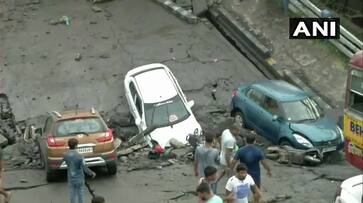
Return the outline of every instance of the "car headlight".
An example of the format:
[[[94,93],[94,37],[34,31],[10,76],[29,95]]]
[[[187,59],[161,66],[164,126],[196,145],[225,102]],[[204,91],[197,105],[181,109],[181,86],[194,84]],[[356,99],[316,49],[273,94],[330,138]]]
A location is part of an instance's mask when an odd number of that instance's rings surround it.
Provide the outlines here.
[[[342,129],[338,126],[336,126],[338,132],[343,142],[344,142],[344,135]]]
[[[312,143],[302,136],[298,134],[293,134],[293,135],[297,141],[299,143],[309,148],[313,148],[313,147]]]

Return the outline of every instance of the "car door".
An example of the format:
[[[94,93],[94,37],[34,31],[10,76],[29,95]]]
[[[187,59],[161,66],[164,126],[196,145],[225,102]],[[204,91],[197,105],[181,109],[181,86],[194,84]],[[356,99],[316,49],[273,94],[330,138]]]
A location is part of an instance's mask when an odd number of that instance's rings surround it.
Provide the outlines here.
[[[129,86],[129,98],[127,99],[129,104],[130,110],[131,113],[134,118],[135,121],[139,119],[142,121],[143,116],[142,105],[141,97],[139,95],[136,89],[136,87],[133,81],[130,81]],[[142,131],[144,127],[144,126],[141,125],[145,122],[140,122],[142,123],[139,125],[137,125],[139,131]]]
[[[259,133],[261,132],[260,125],[260,120],[259,120],[263,109],[262,109],[261,105],[263,104],[264,99],[264,95],[259,91],[254,88],[251,88],[247,91],[246,95],[247,97],[245,105],[245,110],[244,108],[245,115],[244,115],[248,125],[252,127]]]
[[[52,127],[53,123],[53,120],[51,116],[47,117],[44,125],[41,131],[39,136],[37,136],[37,140],[39,144],[39,147],[41,151],[43,157],[46,158],[47,154],[47,138],[48,136],[51,132]]]
[[[281,120],[277,119],[276,121],[274,118],[275,114],[278,118],[282,117],[281,109],[277,101],[271,97],[265,96],[264,101],[262,105],[262,111],[260,115],[260,126],[263,136],[275,142],[277,141],[281,126]]]

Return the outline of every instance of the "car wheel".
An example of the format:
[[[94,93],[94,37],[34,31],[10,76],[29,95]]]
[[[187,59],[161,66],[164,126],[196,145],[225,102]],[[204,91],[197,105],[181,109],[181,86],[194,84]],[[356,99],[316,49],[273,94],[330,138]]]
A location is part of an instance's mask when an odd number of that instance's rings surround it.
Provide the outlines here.
[[[57,175],[55,170],[49,169],[47,164],[46,163],[45,161],[46,178],[47,181],[49,182],[53,182],[57,180]]]
[[[107,166],[108,174],[113,175],[115,175],[117,172],[117,165],[116,161],[112,161],[108,163],[107,162]]]
[[[49,169],[46,173],[46,180],[49,182],[53,182],[57,180],[57,177],[55,173],[56,173],[56,171],[50,170]]]
[[[235,123],[243,128],[247,128],[247,126],[245,121],[245,117],[243,113],[239,111],[236,111],[234,115],[234,121]]]
[[[293,147],[292,143],[288,140],[286,139],[282,139],[279,143],[280,146],[288,146]]]

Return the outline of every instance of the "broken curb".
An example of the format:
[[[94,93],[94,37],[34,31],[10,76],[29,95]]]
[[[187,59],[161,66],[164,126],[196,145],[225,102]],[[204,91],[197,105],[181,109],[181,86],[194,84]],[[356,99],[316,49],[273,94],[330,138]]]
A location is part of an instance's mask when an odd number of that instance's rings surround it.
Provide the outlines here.
[[[198,22],[198,17],[194,15],[190,12],[181,7],[176,4],[171,0],[153,0],[156,2],[160,4],[171,12],[175,14],[175,15],[188,23],[193,24],[197,24]]]

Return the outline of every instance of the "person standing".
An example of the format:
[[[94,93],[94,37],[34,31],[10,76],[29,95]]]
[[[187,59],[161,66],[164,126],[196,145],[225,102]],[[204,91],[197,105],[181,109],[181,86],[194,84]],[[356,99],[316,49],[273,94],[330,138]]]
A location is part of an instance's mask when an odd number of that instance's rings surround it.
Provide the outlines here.
[[[76,149],[78,144],[78,140],[74,138],[72,138],[68,140],[68,144],[70,151],[65,154],[62,163],[64,160],[67,165],[67,171],[68,181],[70,192],[70,203],[74,203],[76,202],[76,198],[78,195],[78,203],[84,203],[84,193],[85,177],[85,173],[93,178],[97,175],[96,174],[88,168],[85,163],[84,159],[82,155],[78,153]]]
[[[217,169],[219,164],[219,151],[215,148],[213,148],[214,138],[215,138],[214,134],[210,133],[211,132],[207,132],[203,135],[205,135],[205,142],[204,146],[199,146],[197,147],[195,152],[194,167],[195,176],[199,177],[199,178],[204,177],[208,174],[203,173],[208,165]],[[217,188],[217,184],[213,182],[212,187],[213,191],[216,192]]]
[[[0,194],[2,194],[5,198],[5,203],[6,203],[10,202],[11,194],[11,192],[8,192],[3,189],[3,177],[4,169],[3,156],[3,152],[1,146],[0,148]]]
[[[246,141],[246,146],[243,147],[238,150],[234,157],[231,164],[231,168],[233,168],[238,161],[242,163],[247,164],[246,165],[248,169],[248,174],[250,174],[254,180],[254,181],[259,188],[261,188],[260,166],[260,162],[266,170],[269,177],[271,177],[271,170],[264,157],[264,155],[262,151],[255,146],[255,136],[251,134],[247,136]]]
[[[220,157],[220,161],[221,167],[223,171],[220,177],[221,179],[226,173],[229,179],[230,175],[231,177],[230,166],[230,162],[236,150],[236,137],[239,136],[240,132],[240,128],[237,124],[233,124],[230,128],[223,131],[221,137],[220,144],[221,148]]]
[[[198,185],[197,190],[197,191],[199,198],[200,201],[208,203],[223,203],[223,201],[220,197],[216,195],[212,192],[210,187],[208,183],[204,182]]]
[[[213,193],[216,194],[217,194],[217,188],[218,172],[217,168],[216,168],[212,166],[207,166],[204,170],[204,172],[205,176],[200,178],[199,180],[199,184],[202,184],[200,183],[205,182],[209,184],[211,188]]]
[[[255,184],[253,179],[247,172],[247,166],[242,163],[241,163],[237,165],[235,175],[230,178],[229,179],[226,184],[225,188],[226,192],[226,196],[225,200],[229,203],[248,203],[248,194],[249,196],[251,189],[254,195],[254,202],[257,203],[259,202],[262,196],[260,191],[256,184]]]

